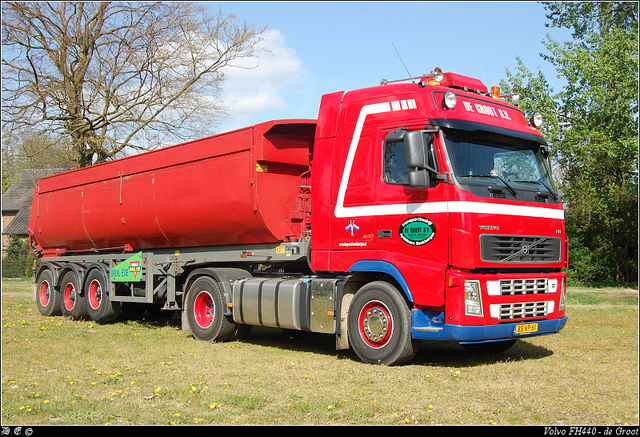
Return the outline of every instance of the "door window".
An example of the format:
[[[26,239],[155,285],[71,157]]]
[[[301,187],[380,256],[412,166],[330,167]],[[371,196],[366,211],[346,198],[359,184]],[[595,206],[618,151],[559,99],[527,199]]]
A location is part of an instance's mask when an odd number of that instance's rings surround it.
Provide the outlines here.
[[[384,181],[389,184],[396,185],[409,185],[408,176],[410,172],[415,169],[407,167],[405,155],[405,149],[403,140],[398,142],[391,142],[385,143],[384,164]],[[431,135],[428,135],[428,166],[437,173],[438,169],[435,147]],[[431,187],[435,186],[438,182],[435,177],[431,177]]]

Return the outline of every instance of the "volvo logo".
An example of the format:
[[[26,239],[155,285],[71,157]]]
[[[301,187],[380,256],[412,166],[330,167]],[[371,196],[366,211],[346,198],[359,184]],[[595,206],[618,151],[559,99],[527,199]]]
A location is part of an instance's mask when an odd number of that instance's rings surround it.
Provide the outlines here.
[[[518,256],[524,255],[528,255],[530,252],[532,248],[543,242],[548,238],[544,237],[543,237],[530,244],[522,244],[521,249],[507,257],[501,260],[501,262],[506,262]]]

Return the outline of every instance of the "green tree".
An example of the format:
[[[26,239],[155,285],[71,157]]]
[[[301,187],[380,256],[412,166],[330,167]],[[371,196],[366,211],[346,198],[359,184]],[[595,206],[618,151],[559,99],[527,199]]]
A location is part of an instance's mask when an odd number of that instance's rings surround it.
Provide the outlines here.
[[[17,235],[11,235],[7,249],[5,258],[9,260],[26,260],[29,251],[28,247],[28,243]]]
[[[210,6],[203,3],[175,2],[2,2],[2,101],[3,133],[35,127],[64,137],[72,146],[78,166],[83,167],[122,155],[126,149],[141,151],[213,133],[213,128],[226,113],[219,94],[225,70],[241,59],[254,56],[263,29],[222,11],[210,14]]]
[[[560,182],[566,209],[566,226],[570,241],[570,278],[585,281],[636,281],[638,272],[638,70],[638,3],[619,2],[615,3],[543,3],[552,27],[565,27],[572,30],[573,40],[562,44],[548,37],[543,43],[548,52],[540,55],[555,67],[559,77],[564,77],[569,84],[556,94],[542,73],[534,74],[519,60],[516,72],[507,71],[507,80],[502,82],[503,87],[519,89],[523,97],[521,107],[526,111],[538,110],[546,117],[543,131],[551,146],[551,154],[555,162],[555,174]]]

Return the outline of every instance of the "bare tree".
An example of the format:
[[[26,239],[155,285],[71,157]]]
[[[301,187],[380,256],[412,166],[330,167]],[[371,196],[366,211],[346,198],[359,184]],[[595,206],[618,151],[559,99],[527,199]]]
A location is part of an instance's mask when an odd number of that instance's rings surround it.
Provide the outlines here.
[[[79,167],[105,161],[130,150],[146,150],[213,133],[217,122],[227,114],[219,95],[225,68],[232,67],[235,60],[254,56],[264,29],[219,10],[212,15],[205,4],[176,2],[138,3],[82,2],[2,2],[2,100],[3,132],[35,126],[69,138]]]

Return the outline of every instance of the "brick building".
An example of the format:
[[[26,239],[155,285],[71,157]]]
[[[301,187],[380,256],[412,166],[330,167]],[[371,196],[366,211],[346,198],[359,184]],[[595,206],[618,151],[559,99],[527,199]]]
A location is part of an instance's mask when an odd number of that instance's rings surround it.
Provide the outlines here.
[[[2,196],[2,254],[4,257],[11,235],[17,235],[23,238],[28,238],[27,229],[29,222],[34,189],[38,179],[67,171],[67,169],[27,169],[22,171],[18,177]]]

